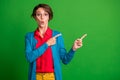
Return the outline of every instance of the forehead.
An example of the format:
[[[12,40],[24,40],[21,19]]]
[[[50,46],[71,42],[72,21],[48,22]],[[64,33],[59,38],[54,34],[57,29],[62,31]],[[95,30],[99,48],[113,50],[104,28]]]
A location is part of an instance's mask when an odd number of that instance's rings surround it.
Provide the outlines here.
[[[40,8],[37,9],[36,12],[44,12],[48,13],[45,9],[40,7]]]

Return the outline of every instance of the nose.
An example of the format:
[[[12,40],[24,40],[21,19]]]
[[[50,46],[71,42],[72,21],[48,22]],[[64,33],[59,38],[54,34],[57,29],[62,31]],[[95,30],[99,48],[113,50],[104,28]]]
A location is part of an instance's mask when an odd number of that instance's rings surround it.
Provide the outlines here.
[[[44,15],[41,15],[41,19],[45,18],[44,17]]]

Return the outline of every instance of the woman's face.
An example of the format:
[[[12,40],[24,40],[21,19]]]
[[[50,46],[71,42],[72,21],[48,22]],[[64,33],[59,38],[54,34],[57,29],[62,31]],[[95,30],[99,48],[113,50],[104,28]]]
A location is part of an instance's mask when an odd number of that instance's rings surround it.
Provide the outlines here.
[[[39,8],[36,10],[36,14],[35,18],[39,26],[39,27],[43,28],[44,27],[48,27],[49,16],[48,12],[45,11],[44,8]]]

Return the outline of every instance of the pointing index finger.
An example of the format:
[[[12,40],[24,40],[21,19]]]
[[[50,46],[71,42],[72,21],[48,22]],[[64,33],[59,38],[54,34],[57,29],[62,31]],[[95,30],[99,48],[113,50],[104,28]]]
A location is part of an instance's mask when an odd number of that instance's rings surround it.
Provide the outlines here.
[[[88,35],[86,34],[84,34],[80,39],[82,40],[83,39]]]
[[[62,35],[61,33],[56,35],[53,37],[56,38]]]

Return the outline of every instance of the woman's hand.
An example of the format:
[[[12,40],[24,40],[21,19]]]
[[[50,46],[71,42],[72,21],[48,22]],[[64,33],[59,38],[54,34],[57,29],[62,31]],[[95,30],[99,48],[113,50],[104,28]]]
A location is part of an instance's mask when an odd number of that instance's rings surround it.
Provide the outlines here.
[[[54,37],[50,38],[46,43],[49,45],[47,46],[51,46],[55,44],[56,44],[56,39],[57,38]]]
[[[52,46],[52,45],[56,44],[56,38],[62,35],[61,33],[59,34],[58,34],[51,38],[46,42],[48,45],[48,46]]]
[[[76,41],[75,39],[72,49],[75,51],[79,48],[83,46],[82,41],[82,39],[77,39]]]
[[[79,48],[83,46],[82,41],[87,35],[88,34],[84,34],[82,37],[76,40],[75,41],[73,45],[73,50],[75,51]]]

